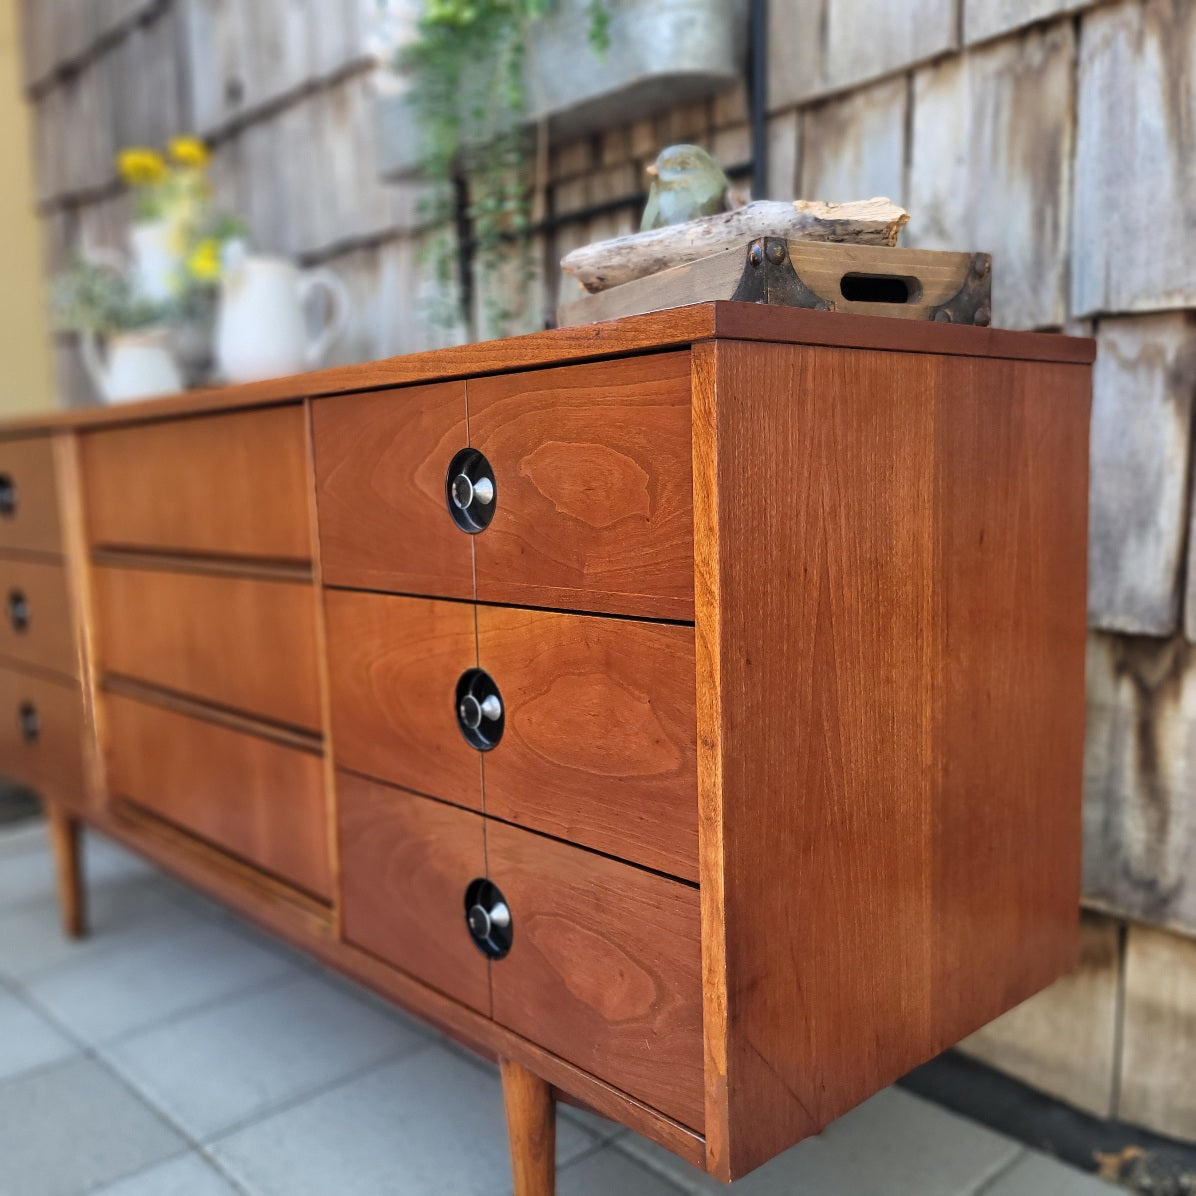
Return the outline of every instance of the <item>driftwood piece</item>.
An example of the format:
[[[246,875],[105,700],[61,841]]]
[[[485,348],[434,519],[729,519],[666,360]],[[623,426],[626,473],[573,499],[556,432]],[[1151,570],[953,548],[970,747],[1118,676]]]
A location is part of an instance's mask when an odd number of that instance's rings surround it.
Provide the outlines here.
[[[562,271],[576,276],[585,289],[593,293],[702,258],[729,247],[744,244],[762,235],[797,240],[848,242],[894,246],[899,231],[909,219],[907,212],[884,197],[846,203],[756,201],[734,211],[599,242],[576,249],[562,259]]]
[[[990,307],[990,270],[988,256],[979,254],[979,268],[973,271],[978,255],[937,251],[897,249],[885,246],[835,244],[793,240],[786,243],[790,267],[811,301],[797,304],[867,315],[894,316],[921,320],[934,319],[938,309],[958,297],[966,286],[975,297],[972,307]],[[556,319],[559,327],[591,323],[703,301],[734,299],[749,270],[748,245],[740,244],[691,262],[593,294],[581,292],[559,305]],[[857,291],[843,292],[846,279],[861,284]],[[793,303],[792,293],[784,294],[771,302]],[[953,319],[974,322],[957,309]],[[869,280],[880,281],[882,289],[867,286]],[[896,293],[882,284],[896,283]]]

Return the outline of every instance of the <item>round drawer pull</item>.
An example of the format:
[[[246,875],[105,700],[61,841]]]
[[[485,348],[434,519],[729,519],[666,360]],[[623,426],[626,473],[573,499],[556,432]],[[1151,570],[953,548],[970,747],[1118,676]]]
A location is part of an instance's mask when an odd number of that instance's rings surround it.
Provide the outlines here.
[[[36,743],[40,735],[40,717],[36,707],[31,701],[23,701],[18,709],[18,725],[22,739],[29,744]]]
[[[11,518],[16,515],[18,504],[18,494],[16,484],[8,473],[0,473],[0,517]]]
[[[497,495],[493,470],[484,455],[473,449],[463,449],[454,456],[449,466],[446,479],[446,499],[449,512],[457,526],[468,533],[475,534],[485,529],[493,518]]]
[[[10,623],[15,632],[20,633],[27,631],[30,623],[30,606],[26,596],[20,589],[15,589],[9,592],[7,600],[7,612]]]
[[[491,882],[484,878],[477,878],[470,883],[466,890],[464,903],[467,927],[474,942],[483,953],[495,960],[501,959],[510,951],[513,938],[513,925],[511,912],[501,891]]]
[[[497,746],[502,736],[505,723],[505,714],[501,695],[493,679],[482,669],[469,669],[460,677],[456,689],[456,714],[459,727],[467,741],[478,750],[487,751]]]

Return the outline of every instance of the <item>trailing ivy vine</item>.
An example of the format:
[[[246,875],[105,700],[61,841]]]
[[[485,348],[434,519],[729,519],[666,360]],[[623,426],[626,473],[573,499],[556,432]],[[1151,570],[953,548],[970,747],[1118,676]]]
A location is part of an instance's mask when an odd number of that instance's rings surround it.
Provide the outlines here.
[[[418,39],[399,54],[396,67],[411,80],[411,96],[421,135],[424,173],[430,180],[447,184],[462,175],[468,184],[468,214],[478,273],[489,282],[487,320],[494,330],[504,332],[525,302],[534,273],[530,237],[534,181],[530,168],[534,139],[529,123],[526,69],[529,31],[551,8],[554,0],[426,0],[418,25]],[[588,37],[594,53],[604,55],[610,44],[610,15],[606,0],[587,0]],[[443,224],[453,210],[452,187],[442,186],[428,219]],[[455,254],[435,253],[439,282],[452,286]]]

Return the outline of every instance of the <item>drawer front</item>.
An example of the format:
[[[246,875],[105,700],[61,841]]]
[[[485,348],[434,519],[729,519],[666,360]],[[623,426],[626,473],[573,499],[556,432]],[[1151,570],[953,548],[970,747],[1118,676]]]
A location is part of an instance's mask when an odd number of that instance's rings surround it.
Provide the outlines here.
[[[487,1015],[490,1011],[489,962],[473,942],[466,927],[464,900],[468,884],[484,874],[483,820],[479,815],[341,772],[337,779],[344,925],[346,939]]]
[[[695,881],[698,862],[694,632],[691,627],[483,606],[477,610],[479,663],[498,685],[504,708],[503,736],[483,757],[486,813]]]
[[[485,378],[469,382],[470,443],[491,464],[496,492],[490,525],[474,536],[478,600],[692,620],[694,611],[690,372],[689,353],[674,353]]]
[[[0,441],[0,548],[60,554],[62,549],[60,519],[55,477],[52,441],[48,436]]]
[[[85,723],[81,690],[78,685],[30,676],[8,669],[0,669],[0,774],[46,794],[50,798],[77,805],[86,800],[84,757]]]
[[[465,385],[457,382],[317,400],[312,409],[322,568],[327,583],[411,593],[467,598],[473,597],[472,549],[468,537],[456,529],[446,507],[446,473],[453,456],[466,445]]]
[[[43,667],[69,677],[78,676],[78,660],[73,616],[65,568],[57,564],[18,559],[0,559],[0,655]]]
[[[331,680],[332,739],[339,765],[473,809],[482,809],[480,753],[465,740],[456,720],[456,686],[463,673],[477,666],[474,609],[465,603],[327,590],[325,601]]]
[[[111,796],[129,799],[225,850],[317,896],[331,898],[322,757],[115,694],[105,696],[108,784]]]
[[[93,545],[299,562],[311,560],[311,521],[304,408],[289,406],[116,428],[88,433],[82,437],[83,474],[89,537]]]
[[[310,584],[118,567],[99,567],[93,571],[93,604],[97,626],[97,653],[101,672],[128,677],[302,729],[321,731],[321,719],[315,626],[317,596]]]
[[[698,891],[688,886],[504,824],[487,821],[488,876],[501,891],[512,916],[510,954],[492,965],[492,1001],[495,1020],[701,1133],[704,1121],[701,957]]]

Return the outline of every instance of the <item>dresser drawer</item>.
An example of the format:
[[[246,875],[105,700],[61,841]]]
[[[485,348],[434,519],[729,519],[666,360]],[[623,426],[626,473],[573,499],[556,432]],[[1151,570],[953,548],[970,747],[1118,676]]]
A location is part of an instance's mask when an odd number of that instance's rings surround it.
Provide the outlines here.
[[[692,620],[694,611],[690,359],[684,352],[573,366],[471,380],[468,385],[470,444],[490,463],[496,492],[489,525],[474,536],[478,600]]]
[[[71,677],[78,675],[78,662],[73,615],[65,568],[59,564],[11,558],[0,561],[0,656],[20,660]]]
[[[55,476],[53,446],[49,436],[0,441],[0,548],[60,554],[62,548],[59,510]]]
[[[459,805],[481,810],[481,763],[478,752],[465,741],[456,719],[456,691],[459,679],[477,664],[474,609],[466,603],[330,590],[325,595],[331,690],[332,739],[338,764]]]
[[[88,532],[92,545],[307,562],[311,557],[311,521],[304,408],[294,405],[88,432],[81,439]]]
[[[84,759],[85,723],[81,690],[77,685],[24,674],[10,669],[0,669],[0,774],[44,793],[55,800],[76,804],[86,799]]]
[[[313,403],[312,416],[322,567],[325,580],[331,584],[460,598],[473,598],[472,549],[468,537],[457,530],[447,511],[445,482],[449,463],[466,442],[465,384],[456,382],[323,399]]]
[[[695,881],[698,860],[694,632],[692,627],[494,607],[477,607],[479,663],[498,687],[504,710],[503,736],[484,756],[485,809],[489,814]]]
[[[315,754],[115,694],[105,695],[105,722],[109,790],[112,796],[131,800],[204,839],[313,894],[327,899],[331,895],[322,758]]]
[[[468,884],[485,873],[483,821],[479,815],[341,772],[337,778],[344,927],[346,939],[487,1015],[490,1011],[489,962],[472,940],[466,926],[464,901]]]
[[[504,897],[512,918],[510,954],[492,965],[493,1017],[500,1023],[701,1133],[704,1122],[703,1039],[699,896],[697,889],[504,824],[487,821],[487,875]]]
[[[100,671],[138,680],[301,729],[320,731],[322,725],[315,635],[316,595],[310,584],[125,567],[97,567],[93,573],[93,606],[97,626],[96,643]]]

